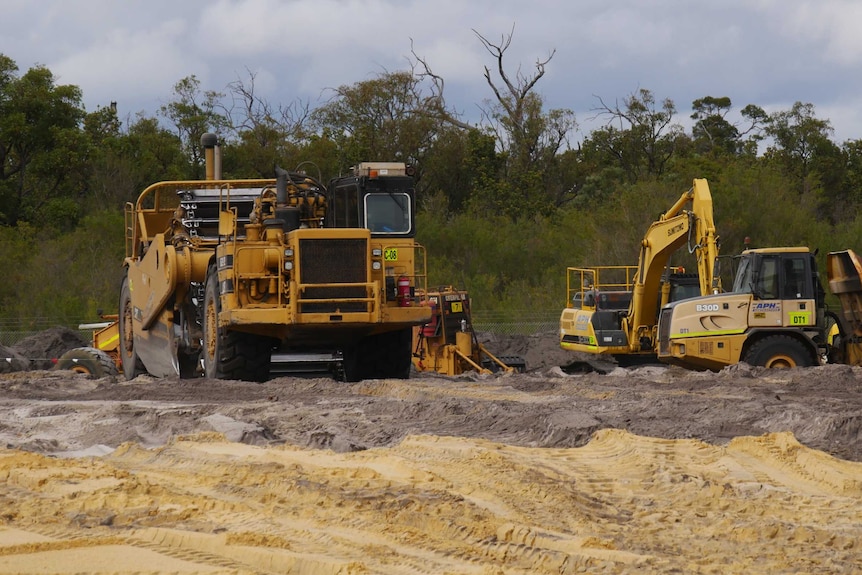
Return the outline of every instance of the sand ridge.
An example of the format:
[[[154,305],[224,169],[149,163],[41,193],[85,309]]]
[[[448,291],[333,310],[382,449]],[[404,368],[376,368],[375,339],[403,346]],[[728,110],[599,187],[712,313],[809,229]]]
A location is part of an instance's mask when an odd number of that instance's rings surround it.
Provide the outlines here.
[[[0,484],[0,573],[169,573],[444,574],[510,575],[576,573],[850,573],[862,563],[862,369],[838,365],[776,372],[741,365],[713,374],[653,366],[600,373],[567,373],[551,365],[524,374],[372,380],[348,384],[325,378],[280,378],[261,384],[216,380],[90,378],[69,372],[35,371],[0,374]]]

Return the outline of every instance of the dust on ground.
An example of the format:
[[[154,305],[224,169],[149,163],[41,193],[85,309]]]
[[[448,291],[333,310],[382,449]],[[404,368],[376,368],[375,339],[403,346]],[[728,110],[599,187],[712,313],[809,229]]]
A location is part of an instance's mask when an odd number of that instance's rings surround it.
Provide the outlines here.
[[[70,372],[45,370],[15,371],[0,375],[0,514],[0,573],[426,573],[527,574],[590,572],[625,573],[846,573],[862,565],[862,368],[832,366],[778,371],[739,365],[714,374],[651,365],[634,369],[609,368],[603,373],[567,373],[559,368],[574,356],[559,349],[554,335],[485,339],[494,353],[526,357],[529,372],[509,375],[418,376],[408,380],[369,380],[349,385],[326,378],[278,378],[263,384],[211,380],[93,378]]]

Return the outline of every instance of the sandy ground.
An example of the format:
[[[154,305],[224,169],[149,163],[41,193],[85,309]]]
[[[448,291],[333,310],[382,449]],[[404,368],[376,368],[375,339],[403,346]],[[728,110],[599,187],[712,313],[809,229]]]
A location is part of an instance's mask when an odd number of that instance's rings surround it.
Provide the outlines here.
[[[515,375],[417,376],[409,380],[370,380],[348,385],[323,378],[279,378],[264,384],[206,380],[92,378],[51,369],[0,373],[0,487],[0,573],[289,573],[334,574],[784,573],[853,573],[862,566],[862,369],[839,366],[771,372],[740,365],[716,374],[653,366],[596,373],[566,373],[558,367],[572,356],[557,349],[553,335],[497,341],[497,353],[526,356],[530,372]]]

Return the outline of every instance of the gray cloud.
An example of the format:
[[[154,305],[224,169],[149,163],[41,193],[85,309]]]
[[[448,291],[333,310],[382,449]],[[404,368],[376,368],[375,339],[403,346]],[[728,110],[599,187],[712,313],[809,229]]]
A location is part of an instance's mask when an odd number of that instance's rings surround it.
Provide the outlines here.
[[[555,53],[538,88],[549,107],[574,109],[584,130],[589,130],[598,96],[612,103],[643,87],[676,103],[681,123],[688,118],[692,100],[708,95],[730,97],[738,109],[752,102],[768,110],[787,109],[796,101],[814,103],[818,116],[831,119],[837,140],[862,138],[862,78],[857,72],[862,56],[862,36],[858,33],[862,4],[845,0],[731,0],[713,4],[678,0],[620,0],[613,2],[586,0],[470,0],[218,0],[214,1],[6,0],[0,28],[0,51],[15,60],[23,71],[36,64],[46,65],[65,83],[81,86],[88,111],[117,100],[121,114],[153,113],[170,98],[173,84],[194,73],[205,89],[224,90],[228,83],[254,73],[258,93],[273,103],[288,104],[298,99],[317,103],[327,96],[326,89],[362,81],[382,72],[405,69],[412,46],[446,80],[447,99],[470,119],[478,119],[477,106],[492,95],[482,75],[484,66],[496,65],[474,34],[474,30],[495,42],[514,29],[513,41],[507,54],[508,73],[532,74],[535,62]]]

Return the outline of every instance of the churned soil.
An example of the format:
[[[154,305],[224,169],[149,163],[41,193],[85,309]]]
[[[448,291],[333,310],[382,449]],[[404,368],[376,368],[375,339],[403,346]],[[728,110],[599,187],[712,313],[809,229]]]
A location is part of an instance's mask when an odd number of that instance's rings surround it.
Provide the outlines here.
[[[17,368],[0,372],[0,462],[0,572],[201,573],[611,573],[837,573],[852,572],[862,561],[862,371],[845,365],[774,371],[741,364],[713,374],[655,365],[627,369],[593,363],[598,371],[581,371],[572,354],[559,349],[554,334],[518,337],[485,337],[486,345],[498,355],[519,355],[527,359],[527,373],[459,376],[416,374],[410,379],[344,383],[321,377],[281,377],[262,384],[206,379],[94,377],[31,366],[27,357],[58,355],[54,334],[24,350],[15,347]]]

